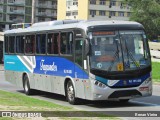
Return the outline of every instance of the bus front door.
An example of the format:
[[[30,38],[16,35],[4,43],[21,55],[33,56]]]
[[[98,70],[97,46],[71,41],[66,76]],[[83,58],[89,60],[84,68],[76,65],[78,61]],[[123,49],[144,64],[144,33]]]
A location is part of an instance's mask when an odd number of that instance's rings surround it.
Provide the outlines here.
[[[75,50],[74,54],[75,68],[75,77],[76,81],[75,79],[76,94],[77,97],[83,98],[85,97],[84,92],[84,82],[83,84],[84,76],[83,61],[83,44],[84,40],[82,39],[76,39],[75,42]]]

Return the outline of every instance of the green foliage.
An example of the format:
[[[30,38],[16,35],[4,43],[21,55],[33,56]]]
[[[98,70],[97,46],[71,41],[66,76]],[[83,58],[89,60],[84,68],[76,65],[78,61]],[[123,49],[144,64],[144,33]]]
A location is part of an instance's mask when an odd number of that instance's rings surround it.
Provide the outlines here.
[[[130,20],[139,22],[139,23],[143,24],[145,28],[147,33],[150,40],[157,39],[160,34],[160,0],[123,0],[127,3],[131,5],[131,10],[133,13],[131,15]]]
[[[152,74],[153,82],[157,82],[160,83],[160,63],[156,62],[152,62]]]

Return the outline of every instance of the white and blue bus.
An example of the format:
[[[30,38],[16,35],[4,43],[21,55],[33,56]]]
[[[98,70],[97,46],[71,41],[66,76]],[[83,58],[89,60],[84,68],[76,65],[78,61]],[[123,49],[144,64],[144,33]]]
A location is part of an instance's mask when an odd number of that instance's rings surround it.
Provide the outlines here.
[[[5,32],[4,53],[4,63],[6,80],[18,86],[23,87],[26,94],[28,95],[32,94],[35,90],[39,90],[64,95],[71,104],[76,104],[78,98],[89,100],[113,100],[126,102],[130,99],[138,97],[151,96],[152,94],[151,60],[148,43],[143,26],[137,22],[123,21],[93,21],[71,20],[66,20],[62,21],[54,21],[38,23],[33,24],[32,26],[24,29],[14,29]]]

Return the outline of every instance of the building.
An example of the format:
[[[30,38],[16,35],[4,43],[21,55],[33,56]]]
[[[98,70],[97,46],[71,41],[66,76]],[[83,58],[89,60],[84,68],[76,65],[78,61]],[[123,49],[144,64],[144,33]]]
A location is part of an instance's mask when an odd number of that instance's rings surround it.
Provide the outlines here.
[[[4,30],[9,29],[11,26],[11,24],[16,23],[20,23],[25,22],[27,23],[31,21],[31,13],[32,9],[31,9],[32,4],[32,0],[0,0],[0,28]]]
[[[57,20],[57,0],[35,0],[35,22],[37,22],[48,21]]]
[[[3,31],[11,28],[11,24],[16,23],[31,23],[32,13],[32,6],[33,0],[0,0],[0,27],[1,31]],[[35,2],[34,8],[35,6],[34,13],[34,22],[48,21],[57,19],[57,0],[34,0]]]
[[[129,5],[125,4],[122,2],[124,0],[58,0],[58,14],[57,18],[58,20],[69,19],[76,19],[93,20],[128,20],[131,13]]]

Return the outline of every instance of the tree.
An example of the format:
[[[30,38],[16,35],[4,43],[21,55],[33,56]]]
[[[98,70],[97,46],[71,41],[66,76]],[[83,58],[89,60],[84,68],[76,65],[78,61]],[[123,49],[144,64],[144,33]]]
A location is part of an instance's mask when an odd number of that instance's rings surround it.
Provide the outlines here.
[[[145,27],[147,33],[150,40],[157,39],[160,34],[160,0],[124,0],[125,2],[131,6],[131,11],[132,11],[131,15],[130,20],[139,22],[140,23]]]

